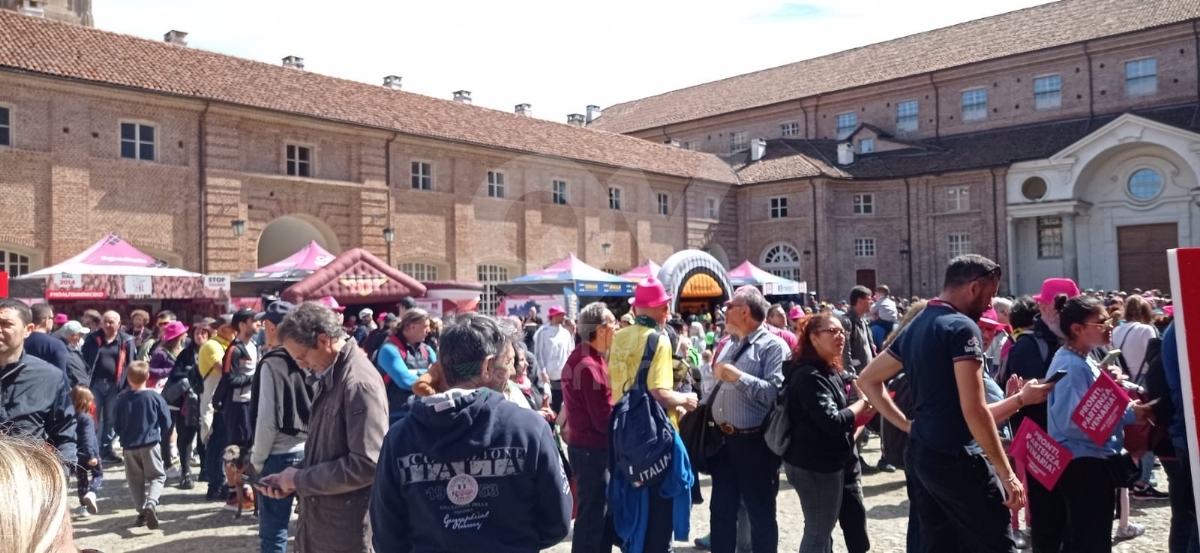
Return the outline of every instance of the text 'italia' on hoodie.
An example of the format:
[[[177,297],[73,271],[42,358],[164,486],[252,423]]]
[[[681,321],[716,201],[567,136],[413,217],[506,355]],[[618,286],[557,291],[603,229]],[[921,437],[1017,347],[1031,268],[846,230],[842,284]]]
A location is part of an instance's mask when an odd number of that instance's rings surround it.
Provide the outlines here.
[[[506,400],[503,394],[488,389],[470,390],[455,389],[414,401],[409,416],[392,426],[383,444],[369,508],[377,553],[457,553],[467,551],[486,551],[490,553],[533,553],[550,547],[564,539],[569,531],[572,502],[569,485],[551,429],[539,414]]]

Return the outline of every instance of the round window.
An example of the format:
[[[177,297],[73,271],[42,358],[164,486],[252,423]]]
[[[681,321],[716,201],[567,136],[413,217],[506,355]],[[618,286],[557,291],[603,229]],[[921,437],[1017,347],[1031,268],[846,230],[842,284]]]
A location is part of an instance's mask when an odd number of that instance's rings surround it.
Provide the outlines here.
[[[1149,200],[1157,196],[1163,190],[1163,181],[1161,175],[1156,171],[1152,169],[1139,169],[1130,176],[1128,183],[1128,191],[1131,196],[1138,200]]]
[[[1029,200],[1034,201],[1042,199],[1047,194],[1047,183],[1042,177],[1032,177],[1024,181],[1021,190],[1024,197]]]

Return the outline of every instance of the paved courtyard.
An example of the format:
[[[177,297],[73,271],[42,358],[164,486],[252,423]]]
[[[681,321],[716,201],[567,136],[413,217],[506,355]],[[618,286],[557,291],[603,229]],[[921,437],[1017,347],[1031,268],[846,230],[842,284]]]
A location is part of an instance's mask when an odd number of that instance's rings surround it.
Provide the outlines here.
[[[219,504],[205,501],[203,485],[186,492],[175,488],[173,479],[164,492],[161,510],[162,526],[158,531],[130,527],[136,515],[130,504],[121,467],[107,469],[100,505],[101,514],[75,524],[75,533],[78,547],[98,549],[106,553],[145,552],[194,553],[217,551],[224,553],[250,553],[258,550],[256,519],[248,514],[236,520],[233,513],[222,511]],[[903,472],[891,474],[878,473],[867,475],[863,481],[874,553],[903,552],[908,509]],[[1123,553],[1166,552],[1170,511],[1167,501],[1132,501],[1133,520],[1148,527],[1146,536],[1117,544],[1114,550]],[[802,519],[798,499],[792,488],[783,481],[779,495],[780,552],[797,551],[802,531]],[[692,514],[692,539],[708,532],[708,510],[706,504],[694,508]],[[878,459],[877,442],[873,440],[865,453],[867,460]],[[549,550],[553,553],[570,552],[570,535],[564,542]],[[689,544],[679,543],[675,550],[680,552],[696,550]],[[834,551],[845,553],[845,548],[837,536]],[[702,481],[707,499],[709,482],[704,476]],[[1165,487],[1165,476],[1159,471],[1158,477]]]

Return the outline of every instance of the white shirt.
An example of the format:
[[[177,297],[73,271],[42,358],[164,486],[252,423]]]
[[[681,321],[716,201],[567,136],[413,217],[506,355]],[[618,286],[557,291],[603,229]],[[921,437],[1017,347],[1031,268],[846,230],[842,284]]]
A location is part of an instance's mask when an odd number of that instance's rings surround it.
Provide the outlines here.
[[[898,321],[898,311],[895,301],[886,296],[875,301],[868,312],[872,315],[877,315],[880,320],[893,323]]]
[[[574,339],[570,332],[561,326],[547,325],[537,331],[534,340],[534,354],[539,367],[548,374],[551,381],[560,381],[564,366],[575,345]]]
[[[1131,323],[1127,322],[1119,326],[1114,330],[1111,344],[1113,348],[1120,349],[1130,372],[1130,379],[1137,383],[1141,377],[1144,367],[1146,352],[1150,339],[1158,336],[1156,328],[1148,324],[1142,323]]]

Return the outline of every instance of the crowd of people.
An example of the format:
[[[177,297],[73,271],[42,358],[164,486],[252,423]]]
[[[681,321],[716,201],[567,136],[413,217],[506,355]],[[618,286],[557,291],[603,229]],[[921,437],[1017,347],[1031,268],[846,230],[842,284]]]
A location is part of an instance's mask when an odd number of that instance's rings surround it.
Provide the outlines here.
[[[185,325],[170,312],[144,313],[88,312],[77,322],[55,314],[49,305],[0,300],[1,481],[28,492],[0,520],[0,531],[41,552],[70,542],[72,520],[99,513],[105,466],[122,465],[135,518],[130,525],[159,529],[162,491],[171,479],[184,491],[204,482],[207,498],[232,511],[257,512],[261,552],[287,552],[290,520],[300,513],[292,538],[301,552],[539,551],[572,536],[572,552],[664,553],[689,536],[692,509],[707,502],[712,534],[694,539],[695,547],[722,553],[778,551],[781,520],[776,506],[782,476],[798,496],[803,516],[800,553],[831,553],[838,525],[848,552],[872,549],[861,477],[867,471],[904,471],[909,501],[909,552],[1098,552],[1147,530],[1129,518],[1129,499],[1169,499],[1172,511],[1169,552],[1200,551],[1183,414],[1179,359],[1170,298],[1158,291],[1082,291],[1069,279],[1047,279],[1037,296],[997,297],[1003,270],[989,259],[971,254],[951,260],[938,298],[895,299],[887,287],[854,287],[842,303],[771,304],[755,286],[740,287],[712,313],[687,318],[671,311],[672,298],[656,278],[638,282],[627,313],[599,301],[570,314],[558,307],[517,318],[464,313],[442,323],[407,299],[392,313],[346,315],[332,297],[296,305],[283,301]],[[1057,483],[1049,487],[1030,475],[1023,456],[1008,450],[1027,419],[1072,455]],[[1100,379],[1111,379],[1132,397],[1112,433],[1097,441],[1072,418],[1086,394]],[[1169,431],[1134,446],[1124,430],[1143,427],[1150,420]],[[880,438],[881,457],[870,464],[860,454],[871,435]],[[64,475],[76,476],[77,507],[64,502]],[[1153,468],[1161,461],[1170,493],[1160,491]],[[712,479],[708,498],[700,491],[700,473]]]

